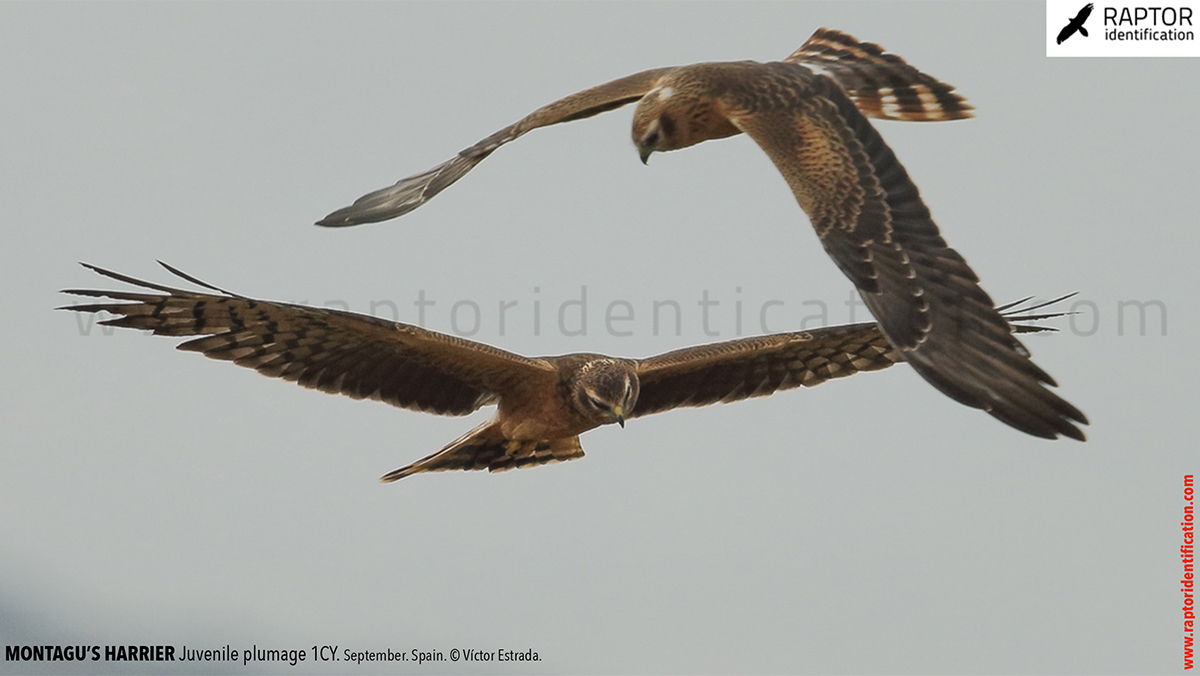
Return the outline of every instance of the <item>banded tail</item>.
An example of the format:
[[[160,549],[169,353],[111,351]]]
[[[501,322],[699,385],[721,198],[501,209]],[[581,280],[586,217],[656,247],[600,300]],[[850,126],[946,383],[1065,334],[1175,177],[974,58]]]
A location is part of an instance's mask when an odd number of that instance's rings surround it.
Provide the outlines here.
[[[964,98],[952,92],[955,88],[921,72],[895,54],[887,53],[877,44],[860,42],[844,32],[821,28],[816,31],[801,47],[784,60],[811,68],[830,77],[842,86],[862,113],[872,118],[906,121],[942,121],[969,118],[973,109]]]

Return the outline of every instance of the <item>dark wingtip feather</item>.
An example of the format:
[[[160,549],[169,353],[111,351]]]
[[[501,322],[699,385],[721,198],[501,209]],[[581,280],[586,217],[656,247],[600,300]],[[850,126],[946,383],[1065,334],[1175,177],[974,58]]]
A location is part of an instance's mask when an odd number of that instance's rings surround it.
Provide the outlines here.
[[[387,473],[379,478],[379,482],[385,484],[392,483],[396,481],[412,474],[413,472],[412,464],[403,468]]]
[[[157,263],[176,276],[205,288],[234,297],[243,298],[243,296],[238,295],[203,281],[161,260],[156,260]]]
[[[187,293],[187,292],[177,289],[139,279],[109,270],[100,267],[86,262],[79,262],[82,266],[104,276],[136,286],[153,289],[169,293]]]
[[[1036,313],[1036,311],[1056,304],[1077,295],[1077,291],[1056,298],[1031,305],[1027,307],[1019,307],[1035,298],[1031,296],[996,307],[1011,325],[1015,333],[1055,332],[1060,330],[1056,327],[1022,324],[1017,322],[1032,322],[1077,314],[1073,312],[1062,312]]]

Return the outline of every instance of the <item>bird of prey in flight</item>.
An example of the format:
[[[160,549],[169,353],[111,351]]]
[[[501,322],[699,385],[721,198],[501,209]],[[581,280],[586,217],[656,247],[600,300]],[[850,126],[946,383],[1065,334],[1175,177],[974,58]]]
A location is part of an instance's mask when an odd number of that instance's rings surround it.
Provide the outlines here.
[[[866,323],[739,339],[682,349],[644,359],[625,359],[585,353],[529,358],[461,338],[352,312],[253,299],[230,293],[163,264],[169,271],[214,293],[188,291],[152,283],[85,264],[97,273],[141,288],[136,291],[69,290],[64,293],[112,301],[59,308],[83,312],[107,312],[118,316],[101,324],[150,330],[158,335],[194,337],[177,346],[325,392],[383,401],[398,407],[442,415],[464,416],[486,405],[497,405],[497,414],[436,453],[381,477],[387,483],[415,473],[448,470],[504,470],[583,457],[579,435],[595,427],[677,408],[735,401],[886,367],[903,360],[874,324]],[[1073,416],[1074,410],[1041,406],[1040,416],[1055,420]],[[1019,310],[1013,321],[1037,320],[1058,315],[1029,313],[1049,303]],[[1014,324],[1012,332],[1050,330],[1042,327]]]
[[[921,376],[958,402],[987,411],[1015,428],[1036,436],[1085,438],[1068,419],[1087,423],[1082,413],[1043,387],[1055,381],[1031,360],[963,257],[945,242],[912,180],[866,117],[920,122],[969,118],[971,107],[949,86],[915,69],[897,56],[838,31],[821,29],[784,61],[763,63],[749,61],[706,63],[644,71],[572,94],[537,110],[428,171],[402,179],[393,186],[371,193],[320,221],[319,225],[335,227],[392,219],[416,208],[457,180],[502,145],[538,127],[585,118],[635,102],[632,136],[643,162],[654,152],[684,148],[711,139],[746,133],[766,152],[788,183],[828,254],[856,287],[889,341]],[[1046,409],[1065,413],[1045,416]]]
[[[1059,33],[1057,37],[1057,44],[1060,44],[1072,36],[1077,31],[1085,37],[1089,35],[1084,25],[1093,10],[1093,3],[1088,3],[1077,14]]]

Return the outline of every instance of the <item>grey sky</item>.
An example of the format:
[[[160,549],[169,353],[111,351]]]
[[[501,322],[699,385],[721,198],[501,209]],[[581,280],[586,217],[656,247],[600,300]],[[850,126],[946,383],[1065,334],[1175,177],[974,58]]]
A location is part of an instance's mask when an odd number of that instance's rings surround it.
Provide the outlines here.
[[[0,250],[6,286],[0,380],[0,642],[309,648],[327,644],[355,650],[536,649],[543,662],[490,664],[262,666],[266,672],[1175,673],[1181,666],[1181,476],[1197,469],[1196,118],[1200,62],[1185,59],[1046,59],[1042,3],[420,3],[0,4],[0,186],[9,243]],[[819,26],[838,27],[958,87],[978,116],[964,123],[876,123],[919,187],[950,243],[964,254],[997,301],[1078,291],[1081,315],[1055,324],[1067,330],[1026,342],[1091,422],[1086,445],[1023,435],[947,398],[904,367],[733,405],[658,415],[586,434],[586,459],[561,465],[490,475],[464,472],[417,476],[385,487],[375,478],[440,448],[486,416],[441,418],[328,396],[172,349],[172,340],[121,330],[109,334],[53,308],[67,287],[119,288],[76,265],[83,260],[157,282],[175,284],[156,258],[239,294],[313,304],[338,304],[414,323],[423,296],[427,325],[526,354],[590,351],[638,357],[719,338],[793,329],[825,307],[824,323],[846,323],[851,286],[822,252],[806,219],[768,159],[747,137],[657,155],[643,168],[629,138],[629,109],[538,131],[500,150],[459,183],[401,221],[336,231],[311,223],[364,193],[449,158],[455,152],[559,96],[642,69],[709,60],[786,57]],[[680,332],[665,313],[655,334],[655,302],[677,301]],[[67,671],[61,665],[4,665],[3,671]],[[1149,305],[1144,336],[1129,300]],[[157,664],[152,671],[194,673],[211,669]],[[586,287],[586,332],[576,304]],[[606,326],[606,311],[633,319]]]

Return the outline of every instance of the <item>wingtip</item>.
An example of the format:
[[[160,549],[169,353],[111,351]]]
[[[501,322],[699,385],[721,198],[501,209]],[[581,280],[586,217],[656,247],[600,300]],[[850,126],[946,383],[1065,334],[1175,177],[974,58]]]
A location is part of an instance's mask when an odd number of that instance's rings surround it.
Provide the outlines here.
[[[393,483],[413,473],[411,466],[406,467],[395,470],[384,475],[379,478],[379,482],[385,484]]]
[[[333,228],[346,227],[357,224],[351,222],[346,218],[336,218],[338,212],[333,212],[322,219],[315,222],[314,225],[327,228]]]
[[[365,206],[361,205],[362,198],[354,204],[335,211],[315,222],[316,226],[330,228],[342,228],[391,220],[407,213],[413,209],[407,205]]]
[[[1080,428],[1074,424],[1067,422],[1058,432],[1063,436],[1081,442],[1087,442],[1086,436]],[[1085,416],[1081,413],[1079,418],[1072,418],[1078,423],[1084,425],[1089,424]]]
[[[103,274],[106,272],[92,264],[82,261],[77,261],[78,264],[86,269]],[[70,288],[59,289],[59,293],[74,295],[80,295],[86,290]],[[53,310],[75,310],[76,306],[69,306],[61,306],[53,308]]]
[[[80,265],[100,275],[126,283],[143,286],[150,288],[155,288],[155,285],[131,277],[96,265],[80,261]]]

